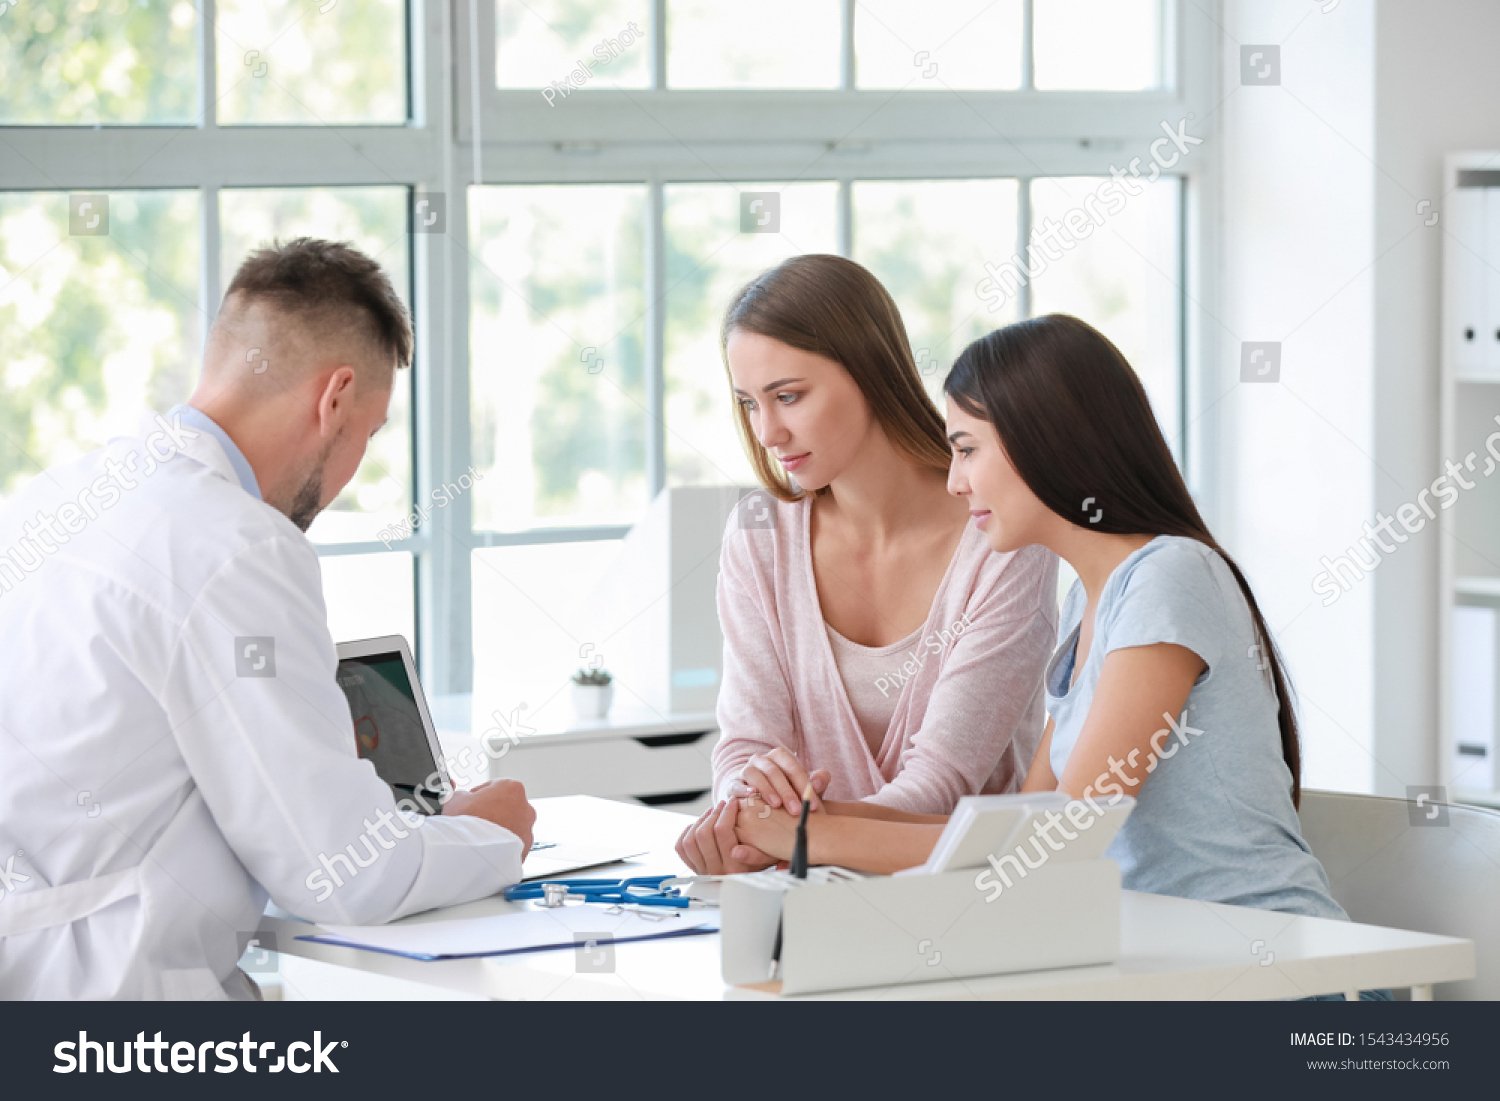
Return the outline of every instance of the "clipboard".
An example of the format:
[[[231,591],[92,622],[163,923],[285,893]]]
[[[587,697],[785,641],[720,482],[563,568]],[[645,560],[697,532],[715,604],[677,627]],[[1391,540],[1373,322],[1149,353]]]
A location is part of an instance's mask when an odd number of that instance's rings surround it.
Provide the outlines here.
[[[384,953],[424,961],[472,958],[574,948],[587,944],[590,938],[618,943],[681,936],[701,935],[719,931],[717,912],[665,910],[645,916],[632,910],[611,914],[601,907],[577,905],[466,919],[373,926],[322,925],[323,932],[298,936],[299,940]]]

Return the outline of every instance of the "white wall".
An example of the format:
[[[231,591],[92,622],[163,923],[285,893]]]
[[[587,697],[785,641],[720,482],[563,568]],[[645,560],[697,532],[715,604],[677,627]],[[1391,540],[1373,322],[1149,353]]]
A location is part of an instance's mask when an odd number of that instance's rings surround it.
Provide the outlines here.
[[[1301,705],[1305,786],[1370,791],[1377,771],[1372,755],[1375,660],[1373,634],[1375,587],[1368,579],[1326,608],[1312,587],[1320,556],[1342,554],[1374,512],[1374,288],[1375,9],[1371,0],[1345,0],[1327,14],[1306,0],[1224,0],[1223,15],[1218,301],[1199,322],[1218,334],[1218,358],[1204,384],[1199,429],[1215,453],[1213,493],[1218,538],[1244,566],[1270,626],[1283,648]],[[1281,341],[1280,382],[1260,384],[1239,383],[1241,341]],[[1240,45],[1280,45],[1281,85],[1242,86]]]
[[[1442,205],[1442,158],[1450,150],[1500,148],[1500,5],[1493,0],[1341,0],[1319,4],[1296,0],[1223,0],[1221,146],[1218,174],[1219,294],[1197,317],[1221,338],[1198,404],[1209,480],[1201,486],[1221,539],[1247,569],[1301,693],[1306,785],[1404,796],[1406,786],[1438,780],[1437,541],[1433,527],[1411,538],[1327,608],[1311,587],[1323,556],[1346,554],[1379,510],[1389,515],[1442,472],[1439,453],[1439,304],[1443,223],[1424,224]],[[1263,386],[1237,382],[1241,340],[1282,340],[1282,382]],[[1275,43],[1281,47],[1281,86],[1241,86],[1239,45]]]
[[[1439,303],[1443,221],[1426,227],[1432,208],[1442,212],[1442,164],[1445,153],[1470,149],[1500,149],[1500,4],[1492,0],[1379,0],[1377,7],[1376,70],[1375,241],[1381,257],[1375,268],[1375,444],[1381,467],[1375,478],[1375,503],[1388,514],[1442,472],[1439,445]],[[1381,766],[1374,780],[1380,794],[1404,794],[1402,784],[1437,783],[1438,531],[1429,527],[1388,558],[1375,577],[1375,742]],[[1417,205],[1425,199],[1433,204],[1418,214]]]

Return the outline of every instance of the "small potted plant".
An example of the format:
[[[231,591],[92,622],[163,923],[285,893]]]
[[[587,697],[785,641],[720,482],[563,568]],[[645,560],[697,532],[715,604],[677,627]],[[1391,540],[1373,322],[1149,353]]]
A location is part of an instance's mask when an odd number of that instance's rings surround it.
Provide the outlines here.
[[[613,696],[612,674],[602,669],[579,669],[572,677],[572,700],[575,713],[579,719],[594,719],[603,718],[609,710]]]

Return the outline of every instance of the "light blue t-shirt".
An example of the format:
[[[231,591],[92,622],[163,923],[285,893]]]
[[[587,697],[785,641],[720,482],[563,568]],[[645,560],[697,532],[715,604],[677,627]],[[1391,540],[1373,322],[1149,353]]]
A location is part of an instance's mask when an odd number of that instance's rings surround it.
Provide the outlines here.
[[[1325,872],[1304,841],[1291,797],[1291,775],[1282,755],[1275,693],[1256,638],[1248,605],[1224,559],[1198,540],[1161,535],[1126,558],[1107,579],[1096,610],[1093,643],[1077,683],[1070,687],[1086,594],[1080,581],[1069,591],[1060,620],[1060,647],[1046,670],[1047,710],[1055,723],[1049,762],[1060,779],[1088,713],[1106,655],[1116,649],[1171,642],[1195,652],[1208,666],[1190,691],[1184,715],[1152,739],[1158,763],[1135,789],[1118,784],[1138,802],[1106,854],[1119,864],[1126,889],[1329,918],[1348,919],[1332,897]],[[1098,789],[1119,781],[1112,775]]]

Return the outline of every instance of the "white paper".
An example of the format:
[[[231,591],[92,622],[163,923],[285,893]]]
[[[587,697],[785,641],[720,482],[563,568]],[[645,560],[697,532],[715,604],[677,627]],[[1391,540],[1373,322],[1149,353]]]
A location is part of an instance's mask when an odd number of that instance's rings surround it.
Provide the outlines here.
[[[374,926],[321,925],[325,933],[302,938],[328,943],[330,938],[345,945],[413,956],[439,958],[484,955],[551,948],[572,948],[581,943],[577,935],[602,934],[618,941],[659,937],[706,927],[717,928],[717,913],[660,908],[664,916],[659,920],[630,911],[611,915],[601,906],[587,904],[468,919]]]

